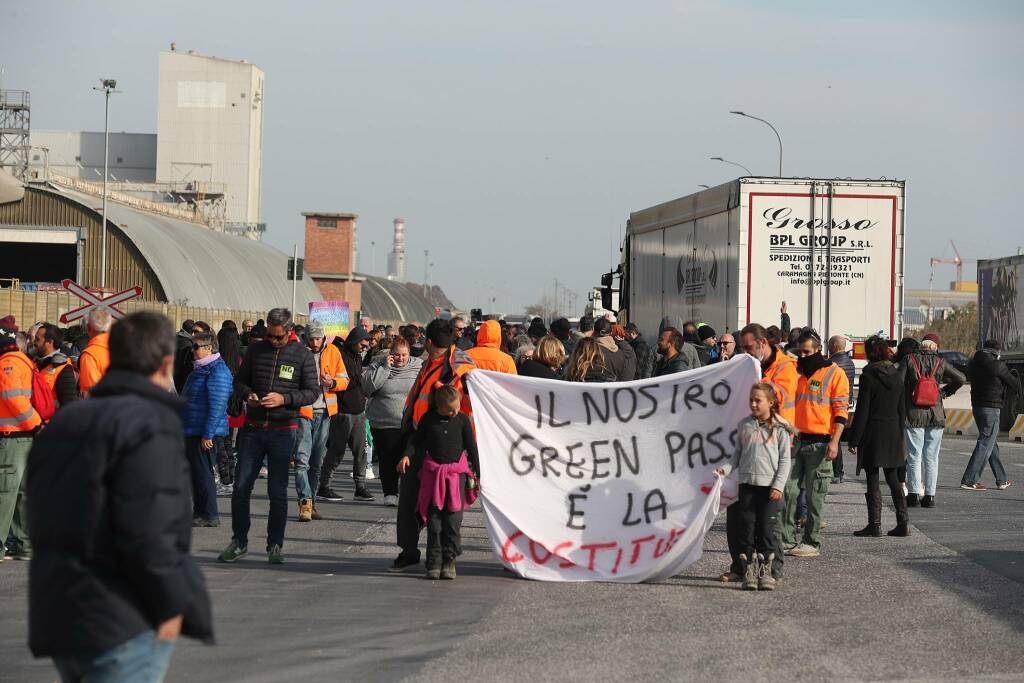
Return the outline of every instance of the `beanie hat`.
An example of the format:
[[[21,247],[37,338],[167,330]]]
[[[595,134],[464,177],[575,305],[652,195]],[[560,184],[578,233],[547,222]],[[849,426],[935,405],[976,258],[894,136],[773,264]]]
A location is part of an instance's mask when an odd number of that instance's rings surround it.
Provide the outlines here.
[[[325,332],[323,324],[318,319],[310,319],[307,324],[306,329],[306,335],[307,339],[314,338],[325,338]]]
[[[14,315],[8,315],[0,319],[0,335],[7,336],[13,339],[18,331],[18,327],[16,324]]]
[[[568,320],[564,317],[555,320],[551,323],[550,330],[553,335],[561,339],[566,338],[570,332],[570,325]]]
[[[594,330],[595,322],[593,316],[589,315],[585,315],[580,318],[578,328],[581,333],[589,332]]]
[[[710,338],[717,337],[715,330],[711,327],[707,325],[703,325],[698,328],[697,333],[700,340],[705,341]]]
[[[940,338],[937,334],[929,333],[923,337],[922,341],[930,341],[934,343],[937,347],[940,346]]]
[[[527,334],[531,337],[542,337],[547,334],[547,330],[540,318],[536,318],[530,323]]]

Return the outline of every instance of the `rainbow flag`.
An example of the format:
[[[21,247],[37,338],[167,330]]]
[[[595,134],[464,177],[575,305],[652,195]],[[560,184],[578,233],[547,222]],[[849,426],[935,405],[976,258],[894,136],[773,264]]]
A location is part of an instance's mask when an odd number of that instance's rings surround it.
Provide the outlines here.
[[[320,301],[309,303],[309,319],[315,319],[321,322],[324,328],[327,340],[336,337],[346,338],[351,328],[351,321],[349,305],[348,301]]]

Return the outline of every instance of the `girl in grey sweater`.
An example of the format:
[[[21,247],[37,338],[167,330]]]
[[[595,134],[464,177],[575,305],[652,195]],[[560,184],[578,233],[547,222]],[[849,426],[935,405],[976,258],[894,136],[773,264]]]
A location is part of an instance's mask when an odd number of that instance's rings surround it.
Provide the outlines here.
[[[794,428],[778,414],[778,396],[770,383],[759,383],[751,388],[750,397],[751,415],[740,422],[737,431],[735,451],[727,464],[716,472],[725,477],[734,469],[738,470],[739,498],[732,504],[739,507],[740,514],[738,518],[741,525],[738,534],[741,550],[740,559],[744,566],[743,589],[748,590],[773,590],[777,585],[771,574],[773,535],[778,519],[780,503],[791,465],[790,456]]]

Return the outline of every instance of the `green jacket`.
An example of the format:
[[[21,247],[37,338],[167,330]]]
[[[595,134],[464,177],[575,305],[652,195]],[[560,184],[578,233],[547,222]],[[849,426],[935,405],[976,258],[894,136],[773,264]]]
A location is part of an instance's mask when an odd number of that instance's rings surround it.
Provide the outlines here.
[[[954,395],[966,382],[966,377],[934,352],[916,351],[903,359],[900,364],[900,370],[904,375],[907,424],[910,428],[944,427],[946,418],[941,399]],[[934,407],[926,408],[914,406],[911,400],[912,392],[920,376],[930,375],[936,364],[940,364],[935,376],[940,388],[940,400]],[[918,374],[911,357],[915,358],[920,367],[921,375]]]

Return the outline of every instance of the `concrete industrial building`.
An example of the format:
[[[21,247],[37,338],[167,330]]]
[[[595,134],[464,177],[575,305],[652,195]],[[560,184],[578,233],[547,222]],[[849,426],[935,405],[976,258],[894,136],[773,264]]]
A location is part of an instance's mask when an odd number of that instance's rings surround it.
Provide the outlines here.
[[[44,180],[47,170],[71,178],[92,182],[102,182],[104,155],[104,135],[102,130],[97,132],[42,130],[32,129],[30,133],[30,153],[29,160],[30,180]],[[109,170],[111,182],[130,182],[153,183],[156,179],[157,135],[147,133],[110,132],[109,137]]]
[[[225,188],[225,219],[228,223],[261,224],[261,184],[264,72],[253,64],[174,50],[172,45],[172,50],[160,52],[159,81],[156,182],[174,184],[192,181],[222,183]]]

